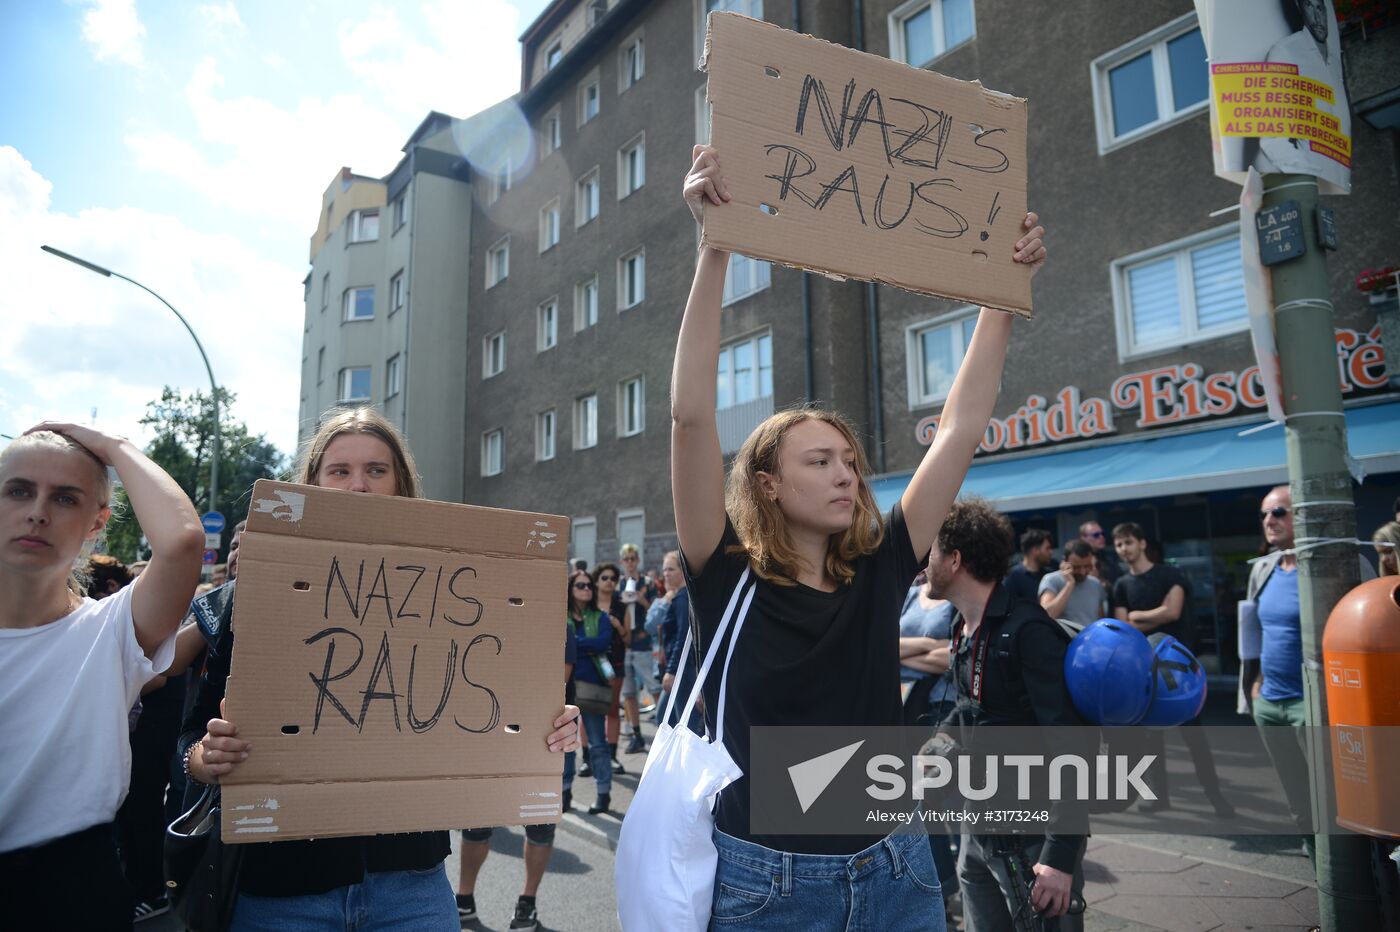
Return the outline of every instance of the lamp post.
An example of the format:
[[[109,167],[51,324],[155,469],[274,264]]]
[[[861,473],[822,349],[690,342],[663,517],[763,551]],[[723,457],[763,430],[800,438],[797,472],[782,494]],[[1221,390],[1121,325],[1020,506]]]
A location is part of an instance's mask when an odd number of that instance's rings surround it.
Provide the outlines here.
[[[42,250],[106,277],[115,277],[126,281],[144,290],[162,303],[178,318],[190,335],[199,351],[210,380],[213,406],[213,428],[208,511],[217,511],[218,479],[220,452],[220,417],[218,387],[206,353],[195,332],[184,316],[158,293],[136,280],[47,245],[41,245]]]

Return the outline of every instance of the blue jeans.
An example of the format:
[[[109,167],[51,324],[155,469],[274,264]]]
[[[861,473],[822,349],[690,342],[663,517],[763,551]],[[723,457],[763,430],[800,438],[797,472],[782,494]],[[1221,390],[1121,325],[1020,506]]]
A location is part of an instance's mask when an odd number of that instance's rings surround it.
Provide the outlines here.
[[[606,738],[606,724],[604,716],[585,713],[580,714],[589,742],[588,752],[598,794],[610,794],[612,778],[612,768],[611,753]],[[571,791],[575,774],[575,752],[566,752],[564,756],[563,789]]]
[[[289,897],[265,897],[239,894],[228,932],[363,932],[457,932],[460,928],[453,890],[442,862],[426,870],[367,873],[363,881],[319,894]]]
[[[783,930],[862,932],[945,932],[946,923],[940,886],[927,839],[923,834],[894,834],[854,855],[816,855],[781,852],[714,831],[718,857],[710,929]]]

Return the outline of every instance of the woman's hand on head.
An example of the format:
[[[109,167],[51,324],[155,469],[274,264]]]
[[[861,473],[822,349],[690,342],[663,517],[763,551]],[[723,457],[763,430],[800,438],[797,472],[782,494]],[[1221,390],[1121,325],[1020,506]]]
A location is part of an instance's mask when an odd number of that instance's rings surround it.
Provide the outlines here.
[[[1023,222],[1024,237],[1016,243],[1016,250],[1013,257],[1016,262],[1030,266],[1032,278],[1045,263],[1046,251],[1043,241],[1045,230],[1039,223],[1038,215],[1030,211]]]
[[[123,441],[119,438],[113,437],[92,428],[70,423],[53,421],[45,421],[28,429],[24,434],[29,434],[41,431],[47,431],[64,435],[88,450],[106,465],[112,465],[111,455],[114,448]]]
[[[547,744],[551,752],[561,753],[575,750],[580,746],[578,738],[579,734],[579,719],[580,711],[577,706],[566,705],[561,713],[554,721],[555,730],[547,738]]]
[[[693,149],[693,164],[683,183],[683,196],[697,224],[703,224],[703,206],[705,202],[720,205],[730,200],[730,196],[722,178],[717,154],[713,148],[707,145],[696,145]]]
[[[217,783],[224,776],[231,772],[247,757],[251,747],[250,742],[237,737],[238,730],[236,725],[222,717],[209,720],[207,727],[207,732],[190,754],[189,765],[190,774],[203,783]],[[221,699],[220,715],[226,715],[224,703]]]

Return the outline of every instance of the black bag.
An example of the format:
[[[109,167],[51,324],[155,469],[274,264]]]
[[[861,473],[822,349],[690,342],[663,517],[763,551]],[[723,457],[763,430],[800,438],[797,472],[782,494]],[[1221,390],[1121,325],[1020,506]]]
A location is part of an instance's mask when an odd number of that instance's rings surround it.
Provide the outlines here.
[[[230,923],[237,894],[238,880],[244,854],[244,845],[223,845],[220,832],[221,794],[219,785],[206,785],[193,806],[168,826],[164,846],[164,860],[167,894],[173,913],[193,932],[223,932]]]
[[[612,687],[581,680],[575,680],[576,694],[576,703],[582,712],[597,715],[607,715],[612,706]]]

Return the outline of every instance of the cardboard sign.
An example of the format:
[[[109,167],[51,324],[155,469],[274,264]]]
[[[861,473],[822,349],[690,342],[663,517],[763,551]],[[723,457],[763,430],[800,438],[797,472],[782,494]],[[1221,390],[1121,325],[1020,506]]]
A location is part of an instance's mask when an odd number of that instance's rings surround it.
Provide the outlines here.
[[[709,72],[710,133],[732,201],[720,206],[705,204],[703,241],[718,248],[842,278],[877,281],[911,291],[968,301],[1031,316],[1030,270],[1012,260],[1026,211],[1026,101],[807,36],[733,13],[710,14],[703,67]]]
[[[253,745],[248,759],[223,781],[223,839],[233,843],[559,821],[563,756],[548,751],[545,740],[563,703],[564,605],[569,522],[563,517],[347,492],[261,480],[254,487],[247,529],[242,538],[234,615],[235,644],[227,690],[227,716]]]

